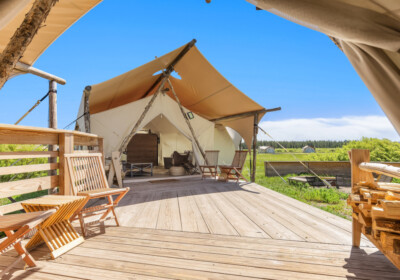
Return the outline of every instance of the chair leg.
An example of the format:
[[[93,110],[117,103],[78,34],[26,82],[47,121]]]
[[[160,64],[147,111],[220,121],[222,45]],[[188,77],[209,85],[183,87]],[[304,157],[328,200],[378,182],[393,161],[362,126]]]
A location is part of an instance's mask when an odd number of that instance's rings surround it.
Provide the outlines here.
[[[14,247],[15,249],[28,266],[32,267],[36,267],[37,265],[34,259],[33,258],[21,244],[20,242],[14,245]]]
[[[111,208],[112,212],[114,216],[116,224],[118,227],[120,226],[117,216],[115,212],[114,206],[112,207]]]
[[[79,212],[78,217],[80,224],[83,238],[84,237],[86,237],[86,233],[87,235],[86,231],[84,219],[82,214],[80,213]]]

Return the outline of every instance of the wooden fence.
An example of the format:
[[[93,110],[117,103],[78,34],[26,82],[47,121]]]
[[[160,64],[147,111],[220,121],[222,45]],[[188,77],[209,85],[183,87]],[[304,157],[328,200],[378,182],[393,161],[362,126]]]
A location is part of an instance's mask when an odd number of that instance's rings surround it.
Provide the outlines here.
[[[293,161],[269,161],[271,162],[264,161],[265,172],[265,176],[270,177],[277,176],[275,170],[282,176],[290,174],[310,173],[308,169],[312,170],[319,175],[324,176],[334,176],[351,177],[351,165],[349,161],[302,161],[307,167],[306,169],[301,163]],[[387,164],[400,167],[400,162],[384,162]]]
[[[28,194],[42,190],[49,190],[53,191],[57,190],[61,194],[67,195],[71,194],[71,187],[65,161],[65,154],[72,153],[76,150],[89,152],[94,151],[103,153],[103,139],[95,135],[74,131],[40,128],[0,124],[0,144],[14,144],[13,151],[5,152],[0,152],[0,163],[8,160],[8,166],[0,167],[0,178],[3,177],[0,184],[0,199],[8,198],[13,203],[0,206],[0,215],[20,210],[23,210],[20,201],[15,203],[13,196]],[[6,176],[11,174],[27,176],[12,176],[12,180],[4,180]],[[32,174],[35,174],[36,178],[30,178]],[[39,159],[42,159],[41,163],[37,163]]]

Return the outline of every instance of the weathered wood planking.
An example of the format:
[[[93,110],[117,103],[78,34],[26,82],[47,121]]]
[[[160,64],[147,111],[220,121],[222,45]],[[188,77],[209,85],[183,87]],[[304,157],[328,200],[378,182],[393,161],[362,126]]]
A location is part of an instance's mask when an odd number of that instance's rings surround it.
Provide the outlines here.
[[[121,225],[133,227],[159,229],[166,229],[180,231],[197,232],[278,239],[341,244],[351,245],[351,222],[263,187],[256,184],[246,184],[224,183],[211,180],[189,179],[153,184],[146,182],[138,182],[132,185],[132,189],[125,199],[121,201],[121,207],[116,209],[121,219]],[[362,244],[372,246],[365,238]]]
[[[41,247],[31,253],[38,261],[40,269],[28,271],[21,275],[23,265],[17,265],[10,280],[17,279],[23,275],[24,279],[142,279],[146,280],[167,279],[272,279],[276,280],[287,279],[293,280],[324,279],[332,280],[347,279],[362,279],[366,280],[381,279],[399,279],[400,272],[380,253],[374,248],[365,248],[355,249],[347,245],[341,245],[234,236],[217,235],[189,232],[121,227],[108,227],[105,233],[88,239],[78,247],[68,252],[64,256],[53,261],[46,256],[48,252],[46,248]],[[15,260],[15,252],[9,252],[0,257],[0,270]]]
[[[16,181],[0,183],[0,198],[8,197],[21,194],[34,192],[42,190],[51,189],[59,186],[59,180],[58,176],[54,175],[55,176],[47,176],[38,178],[28,179]]]

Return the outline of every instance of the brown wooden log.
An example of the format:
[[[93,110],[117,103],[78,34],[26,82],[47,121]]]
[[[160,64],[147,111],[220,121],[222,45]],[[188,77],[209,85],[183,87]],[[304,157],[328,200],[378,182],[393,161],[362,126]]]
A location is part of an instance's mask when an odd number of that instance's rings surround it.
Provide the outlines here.
[[[52,8],[59,0],[35,0],[30,11],[26,14],[22,23],[11,38],[6,47],[0,55],[0,89],[1,89],[11,74],[17,63],[23,55],[26,49],[46,19]]]

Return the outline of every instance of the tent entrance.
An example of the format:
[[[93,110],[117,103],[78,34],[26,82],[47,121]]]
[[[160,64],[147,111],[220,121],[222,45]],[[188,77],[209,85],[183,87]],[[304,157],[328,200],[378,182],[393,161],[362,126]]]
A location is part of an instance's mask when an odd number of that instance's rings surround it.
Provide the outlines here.
[[[159,137],[158,154],[158,165],[164,166],[164,158],[169,157],[176,151],[180,153],[183,153],[187,151],[193,151],[192,142],[172,123],[169,119],[162,115],[159,115],[144,127],[144,130],[151,132]]]
[[[131,163],[153,163],[153,167],[158,165],[158,153],[159,149],[158,144],[159,143],[158,139],[158,135],[152,133],[146,134],[139,133],[134,136],[129,143],[127,147],[127,161]]]

